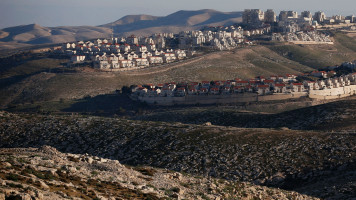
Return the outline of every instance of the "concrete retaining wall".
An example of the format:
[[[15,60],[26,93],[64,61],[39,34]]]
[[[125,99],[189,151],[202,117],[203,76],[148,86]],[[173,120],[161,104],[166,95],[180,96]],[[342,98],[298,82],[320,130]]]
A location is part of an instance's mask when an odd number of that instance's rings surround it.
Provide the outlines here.
[[[325,44],[333,45],[335,43],[331,42],[324,42],[308,41],[290,41],[289,43],[295,44],[310,45]]]
[[[313,90],[309,91],[309,95],[307,92],[292,93],[284,94],[280,94],[264,95],[260,96],[255,93],[247,93],[224,95],[189,95],[182,97],[155,97],[141,96],[137,97],[137,100],[151,104],[170,106],[171,105],[177,105],[214,104],[230,104],[237,103],[254,102],[258,102],[278,100],[297,99],[301,97],[307,97],[317,100],[329,100],[347,97],[351,96],[356,94],[356,85],[347,86],[338,88],[327,89],[321,90]]]
[[[356,85],[349,85],[351,86],[347,86],[338,88],[327,89],[321,90],[311,90],[309,96],[311,98],[321,100],[325,100],[342,98],[354,95],[356,94]]]

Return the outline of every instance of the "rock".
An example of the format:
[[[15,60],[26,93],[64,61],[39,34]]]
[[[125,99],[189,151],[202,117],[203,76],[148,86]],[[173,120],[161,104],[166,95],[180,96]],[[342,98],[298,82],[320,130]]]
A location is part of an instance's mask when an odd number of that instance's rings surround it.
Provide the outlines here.
[[[0,179],[0,186],[6,186],[6,182],[4,180]]]
[[[5,196],[15,195],[19,193],[15,190],[11,189],[4,189],[3,192],[4,194],[5,192]]]
[[[203,125],[208,126],[212,126],[212,123],[211,122],[207,122]]]
[[[77,171],[75,167],[70,167],[68,168],[69,172],[74,173]]]
[[[177,172],[173,174],[173,178],[176,179],[181,180],[182,175],[179,173]]]
[[[39,181],[37,182],[42,189],[48,190],[50,188],[47,184],[42,181]]]
[[[11,167],[12,165],[8,162],[4,162],[1,164],[5,167]]]
[[[59,153],[56,148],[49,146],[45,145],[43,146],[38,150],[48,154],[52,155],[56,155],[59,154]]]
[[[90,163],[88,164],[92,164],[94,160],[90,157],[86,157],[85,159],[84,157],[85,162]]]
[[[44,196],[40,191],[36,191],[36,197],[40,200],[42,200]]]
[[[48,172],[52,175],[58,177],[57,170],[58,169],[51,169],[46,172]]]
[[[15,199],[24,200],[32,200],[32,199],[31,195],[27,194],[19,194],[15,196]]]

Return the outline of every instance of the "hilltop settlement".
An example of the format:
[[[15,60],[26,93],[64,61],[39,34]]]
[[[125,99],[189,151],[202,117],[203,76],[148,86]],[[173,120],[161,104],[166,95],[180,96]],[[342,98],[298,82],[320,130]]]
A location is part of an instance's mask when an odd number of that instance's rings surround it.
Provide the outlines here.
[[[136,69],[170,63],[189,58],[196,54],[195,50],[204,51],[216,51],[229,50],[242,46],[254,44],[254,40],[262,40],[282,42],[288,42],[296,44],[333,44],[332,38],[325,32],[317,30],[329,25],[338,25],[347,29],[354,29],[355,18],[353,15],[345,17],[340,15],[333,16],[330,18],[326,17],[325,13],[320,11],[312,15],[310,11],[304,11],[300,15],[295,11],[281,11],[277,20],[276,13],[270,9],[265,12],[259,9],[247,9],[243,12],[242,19],[242,23],[230,26],[204,27],[200,30],[192,31],[183,31],[177,34],[171,33],[157,33],[146,37],[132,35],[128,37],[114,37],[114,30],[111,38],[107,39],[98,39],[90,41],[81,41],[66,43],[54,50],[54,54],[70,56],[71,58],[69,65],[77,65],[83,63],[90,64],[94,67],[102,70],[121,71]]]

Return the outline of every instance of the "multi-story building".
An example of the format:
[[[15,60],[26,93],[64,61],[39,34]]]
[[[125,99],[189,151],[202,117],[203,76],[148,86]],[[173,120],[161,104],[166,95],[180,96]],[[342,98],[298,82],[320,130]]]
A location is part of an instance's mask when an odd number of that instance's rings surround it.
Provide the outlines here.
[[[350,20],[350,23],[355,23],[356,21],[355,22],[356,19],[354,15],[349,15],[351,16],[346,16],[345,20],[346,18],[346,20]]]
[[[267,23],[272,23],[276,22],[276,16],[275,12],[271,9],[269,9],[265,12],[264,17],[264,21]]]
[[[316,12],[315,12],[314,16],[314,20],[318,22],[319,23],[325,22],[324,21],[326,18],[326,16],[324,12],[320,11]]]
[[[243,20],[243,24],[246,24],[252,26],[257,26],[261,25],[261,24],[264,20],[264,12],[262,10],[258,9],[245,9],[242,16]]]
[[[302,12],[301,13],[300,18],[305,18],[312,19],[312,13],[309,11],[304,11]]]
[[[298,17],[298,13],[295,11],[281,11],[279,15],[279,21],[287,21],[289,19],[297,19]]]

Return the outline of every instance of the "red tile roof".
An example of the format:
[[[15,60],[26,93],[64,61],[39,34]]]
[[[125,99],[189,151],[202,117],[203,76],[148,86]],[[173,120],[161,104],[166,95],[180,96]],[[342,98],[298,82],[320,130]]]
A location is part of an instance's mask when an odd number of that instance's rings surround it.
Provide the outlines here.
[[[292,85],[302,85],[302,83],[292,83]]]
[[[265,80],[262,82],[267,83],[273,83],[275,81],[273,80]]]
[[[275,84],[275,87],[285,87],[285,84]]]

